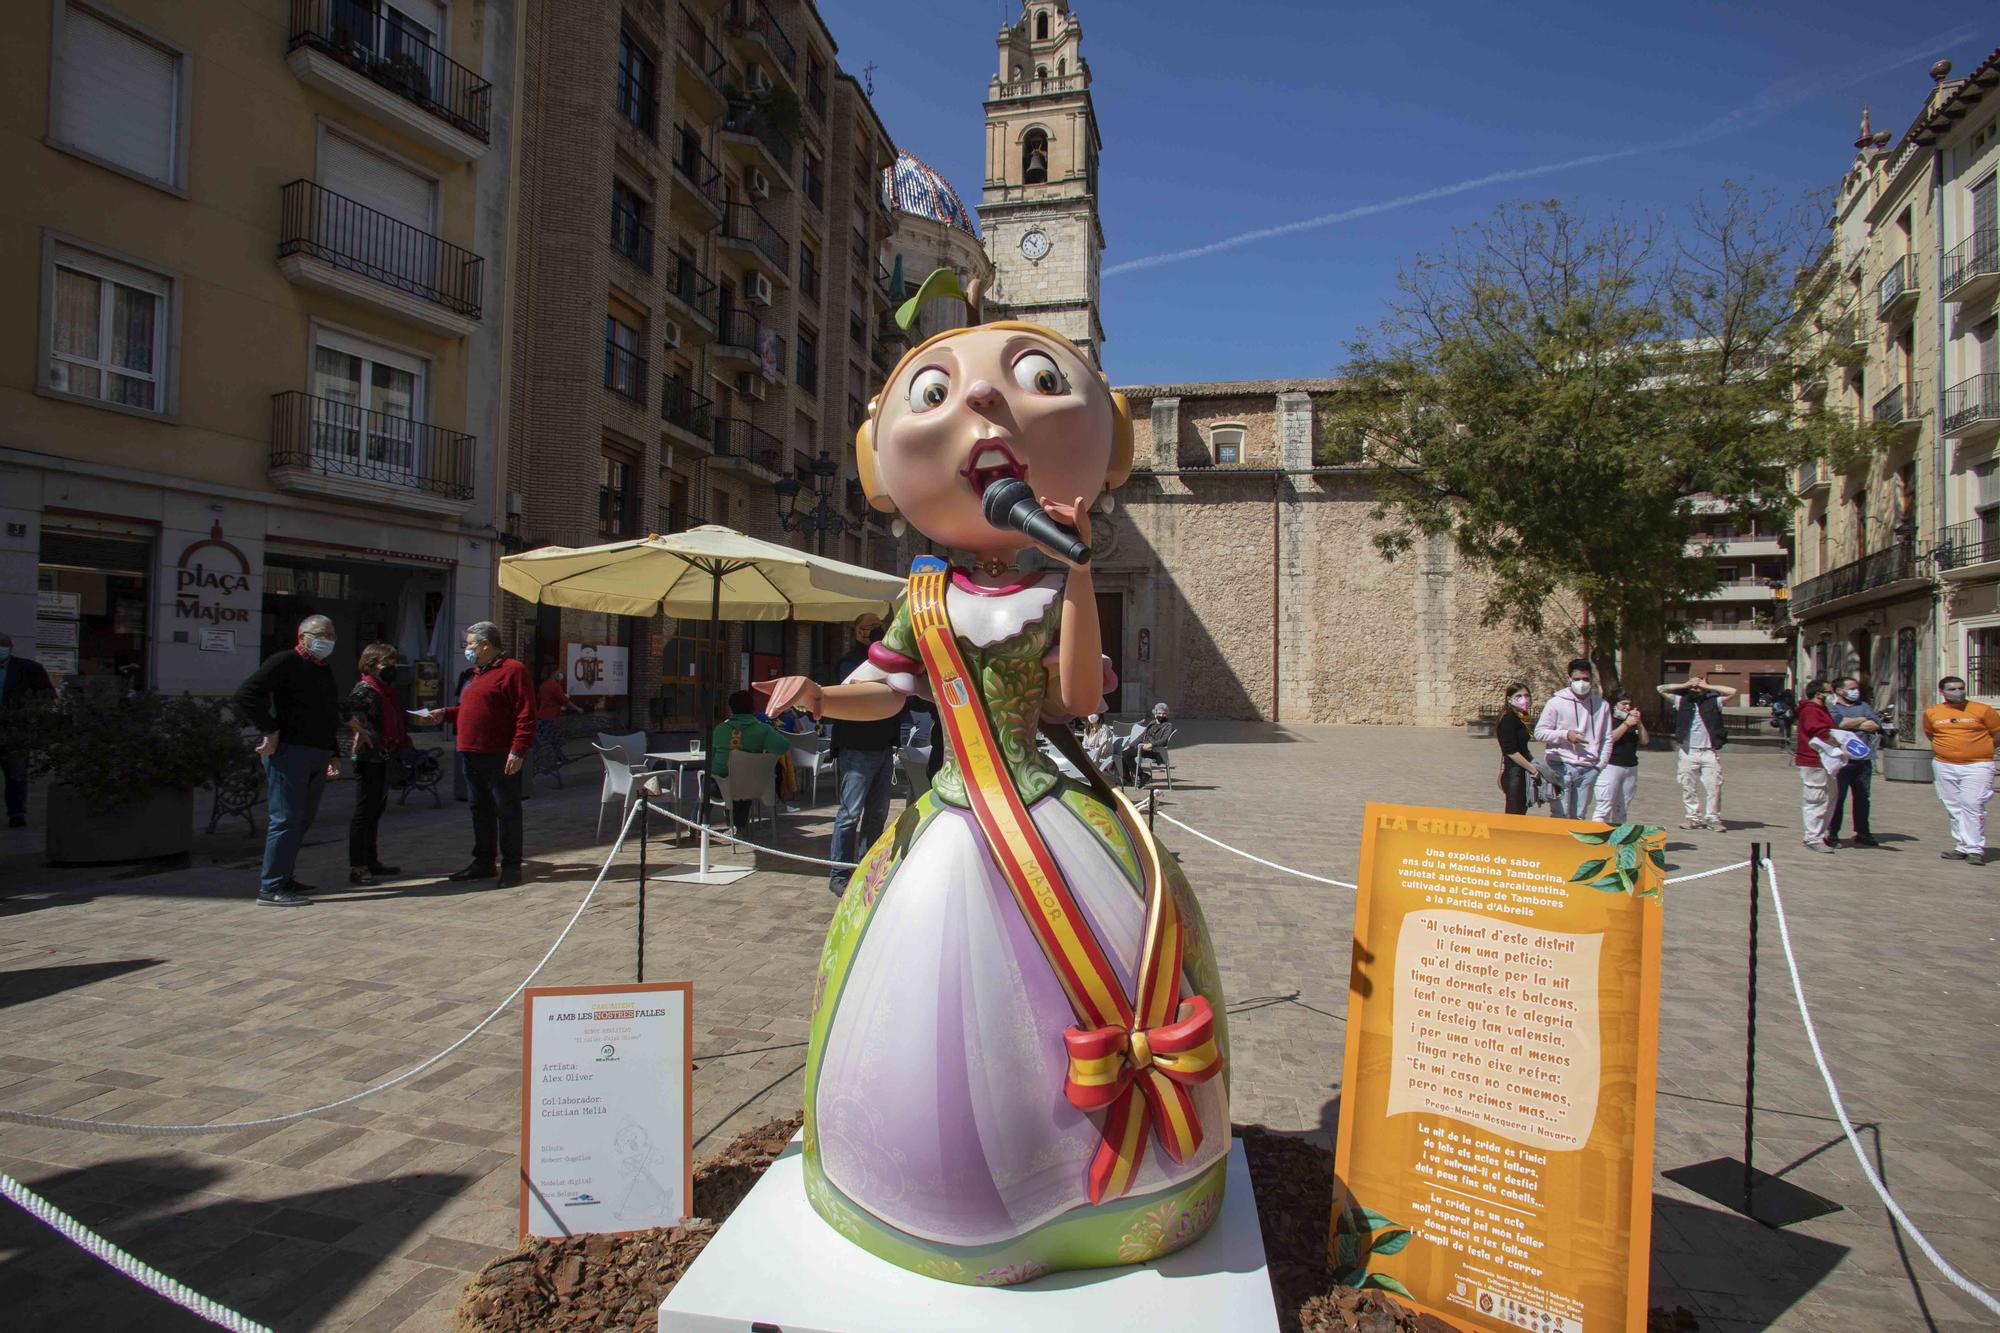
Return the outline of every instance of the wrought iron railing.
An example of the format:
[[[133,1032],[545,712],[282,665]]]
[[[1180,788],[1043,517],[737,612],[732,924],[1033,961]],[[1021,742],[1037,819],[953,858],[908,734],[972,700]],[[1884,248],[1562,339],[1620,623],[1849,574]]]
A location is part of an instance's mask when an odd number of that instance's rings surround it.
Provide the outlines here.
[[[292,0],[289,50],[305,48],[321,52],[483,142],[489,139],[492,86],[472,71],[446,57],[421,36],[400,26],[385,5],[383,13],[359,0]]]
[[[677,171],[712,208],[720,208],[722,203],[720,168],[701,148],[699,134],[684,124],[679,127],[679,142],[672,160]]]
[[[647,390],[648,361],[635,350],[607,337],[605,343],[603,386],[644,406]]]
[[[1943,571],[2000,559],[2000,524],[1984,519],[1975,519],[1949,526],[1943,530],[1934,554],[1938,567]]]
[[[762,41],[779,65],[789,74],[795,74],[797,59],[795,46],[769,11],[755,0],[733,0],[726,12],[725,20],[731,28]]]
[[[802,167],[801,190],[815,207],[823,207],[825,182],[823,171],[809,154]]]
[[[482,257],[302,178],[282,187],[279,257],[303,254],[435,303],[472,319],[481,317]]]
[[[798,267],[798,281],[801,294],[808,298],[817,299],[820,294],[820,277],[818,268],[802,250]]]
[[[757,140],[789,177],[794,165],[794,144],[779,128],[765,104],[743,101],[731,101],[727,108],[722,126],[725,131],[749,135]]]
[[[1989,696],[2000,693],[2000,654],[1974,651],[1967,654],[1966,675],[1970,693]]]
[[[1945,393],[1943,431],[1948,434],[1958,433],[1982,421],[2000,421],[2000,373],[1990,372],[1973,376],[1947,389]]]
[[[1940,266],[1940,291],[1948,294],[1961,283],[1983,276],[2000,274],[2000,229],[1990,229],[1969,237],[1945,255]]]
[[[1807,493],[1821,484],[1826,480],[1818,460],[1808,460],[1798,465],[1796,489],[1801,494]]]
[[[1895,385],[1875,400],[1872,409],[1873,418],[1876,423],[1886,425],[1901,425],[1914,421],[1917,409],[1917,387],[1914,381]]]
[[[714,419],[712,437],[715,457],[744,460],[773,472],[778,471],[781,458],[781,440],[746,419],[723,417]]]
[[[668,374],[663,377],[662,418],[672,424],[697,435],[706,436],[710,435],[713,400],[696,392],[687,380],[676,374]]]
[[[610,238],[614,248],[645,270],[651,271],[654,253],[654,238],[652,228],[644,223],[639,210],[614,199],[611,210]]]
[[[462,500],[472,498],[476,441],[473,436],[297,391],[274,393],[270,467],[293,468],[320,475],[365,481]]]
[[[722,233],[723,238],[750,243],[783,273],[789,273],[788,248],[782,234],[753,204],[733,203],[725,207]]]
[[[684,532],[708,522],[704,516],[685,509],[673,506],[659,506],[658,511],[658,532],[663,535]]]
[[[823,121],[827,114],[827,93],[823,80],[817,77],[809,77],[805,91],[805,102]]]
[[[717,343],[723,347],[743,349],[753,353],[775,377],[784,370],[787,341],[784,337],[760,322],[749,311],[735,309],[723,311],[718,320]]]
[[[1878,313],[1887,311],[1905,296],[1915,296],[1917,287],[1917,279],[1913,256],[1905,255],[1891,263],[1877,284]]]
[[[700,273],[695,261],[677,252],[671,255],[666,266],[667,289],[678,300],[704,318],[713,321],[716,315],[716,300],[717,284]]]
[[[683,5],[681,9],[680,48],[682,56],[712,82],[718,82],[726,64],[726,58],[710,37],[698,18]]]
[[[1789,606],[1794,617],[1813,606],[1919,576],[1922,567],[1912,542],[1901,542],[1794,585],[1790,591]]]

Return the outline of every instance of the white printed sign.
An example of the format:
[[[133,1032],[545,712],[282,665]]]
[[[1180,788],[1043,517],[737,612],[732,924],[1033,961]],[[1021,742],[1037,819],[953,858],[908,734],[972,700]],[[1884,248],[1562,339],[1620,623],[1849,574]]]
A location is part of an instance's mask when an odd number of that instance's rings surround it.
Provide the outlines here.
[[[629,649],[622,647],[571,643],[566,645],[566,660],[568,680],[568,693],[573,696],[621,696],[629,694]]]
[[[201,651],[212,652],[234,652],[237,646],[235,630],[218,630],[204,629],[199,632],[199,647]]]
[[[687,981],[610,986],[531,988],[525,992],[520,1228],[526,1236],[561,1236],[594,1232],[623,1232],[676,1224],[689,1214],[691,1195],[691,1095],[692,986]]]

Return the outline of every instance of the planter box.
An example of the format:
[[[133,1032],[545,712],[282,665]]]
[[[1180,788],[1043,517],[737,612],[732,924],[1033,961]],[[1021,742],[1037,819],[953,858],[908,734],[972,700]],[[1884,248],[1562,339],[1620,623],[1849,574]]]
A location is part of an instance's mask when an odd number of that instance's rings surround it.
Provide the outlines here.
[[[50,865],[120,864],[188,854],[193,843],[194,791],[170,788],[111,808],[98,808],[69,787],[55,784],[48,790],[46,852]]]
[[[1933,780],[1931,752],[1921,748],[1886,747],[1877,752],[1883,778],[1890,781],[1921,783],[1929,783]]]

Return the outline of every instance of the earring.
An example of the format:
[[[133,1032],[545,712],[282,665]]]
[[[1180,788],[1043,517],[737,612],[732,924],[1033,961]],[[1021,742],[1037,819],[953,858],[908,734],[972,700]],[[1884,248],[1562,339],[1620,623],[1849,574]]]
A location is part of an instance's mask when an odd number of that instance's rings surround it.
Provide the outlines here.
[[[903,517],[898,515],[889,524],[891,535],[899,539],[907,534],[907,524]]]
[[[1106,514],[1112,513],[1116,506],[1115,497],[1107,490],[1100,498],[1099,504],[1101,511]]]

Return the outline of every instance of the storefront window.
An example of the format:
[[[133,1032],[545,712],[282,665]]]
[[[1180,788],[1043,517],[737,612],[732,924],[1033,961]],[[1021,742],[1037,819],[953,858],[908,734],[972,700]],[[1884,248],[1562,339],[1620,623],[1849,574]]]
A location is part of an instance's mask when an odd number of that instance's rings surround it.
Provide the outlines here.
[[[153,543],[146,537],[43,527],[38,578],[38,616],[35,655],[59,687],[72,680],[137,690],[147,688],[147,640]]]
[[[663,729],[698,726],[703,682],[714,678],[714,649],[708,637],[706,623],[677,621],[675,634],[667,637],[664,644],[660,682],[652,710],[655,725]]]
[[[395,644],[411,682],[423,677],[437,683],[459,653],[452,626],[440,622],[449,586],[449,573],[441,568],[367,561],[316,558],[302,554],[270,553],[265,560],[261,652],[267,656],[295,643],[298,624],[309,615],[324,614],[333,620],[339,647],[329,664],[343,694],[357,679],[356,665],[361,649],[373,641]]]

